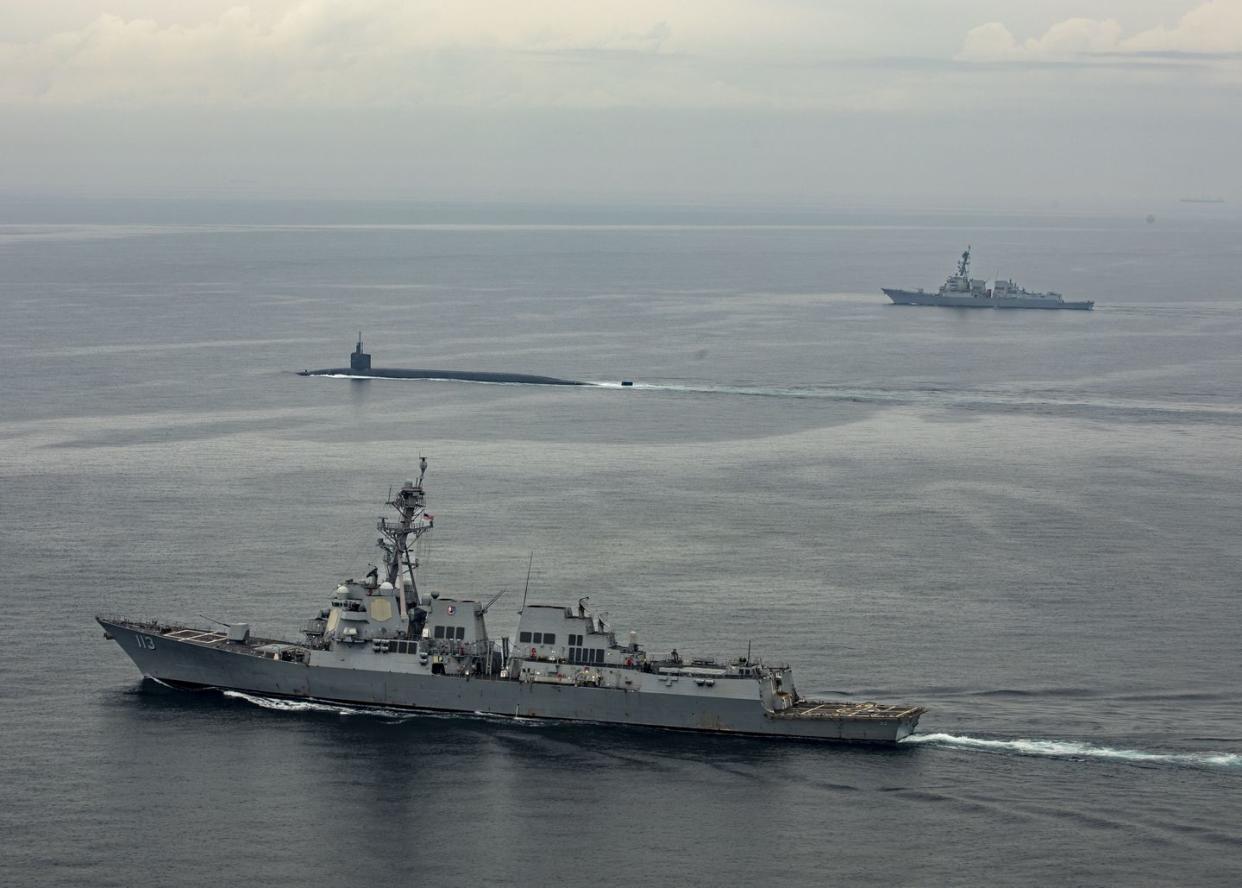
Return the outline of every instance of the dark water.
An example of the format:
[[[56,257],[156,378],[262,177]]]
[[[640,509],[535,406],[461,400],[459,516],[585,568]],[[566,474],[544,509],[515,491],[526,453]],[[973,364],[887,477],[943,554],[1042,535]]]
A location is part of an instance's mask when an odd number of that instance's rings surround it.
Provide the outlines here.
[[[1242,876],[1242,545],[1242,224],[1184,220],[844,216],[744,227],[740,218],[527,224],[477,210],[446,225],[363,225],[325,209],[250,225],[177,208],[94,224],[0,225],[0,556],[8,621],[0,661],[0,862],[6,884],[658,884],[1236,884]],[[532,600],[571,601],[583,594],[651,647],[789,658],[802,691],[929,705],[918,739],[891,750],[820,747],[586,727],[361,714],[169,691],[146,683],[90,620],[95,611],[248,620],[264,633],[291,635],[341,578],[365,572],[382,495],[413,471],[420,452],[431,458],[428,486],[438,525],[423,575],[433,589],[460,596],[520,588],[533,550]],[[968,241],[983,273],[1098,300],[1096,313],[963,312],[886,306],[880,285],[935,286]],[[503,371],[639,384],[634,390],[299,378],[289,371],[341,363],[360,327],[378,364]],[[513,597],[492,610],[494,632],[515,627]]]

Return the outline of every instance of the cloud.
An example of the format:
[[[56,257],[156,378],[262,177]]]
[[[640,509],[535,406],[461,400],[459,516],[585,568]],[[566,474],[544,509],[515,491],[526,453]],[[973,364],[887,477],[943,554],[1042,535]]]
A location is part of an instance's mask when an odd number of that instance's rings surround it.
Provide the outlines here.
[[[1162,25],[1127,36],[1116,19],[1070,18],[1054,24],[1041,36],[1019,41],[1003,23],[991,22],[971,29],[966,35],[956,59],[971,62],[1040,62],[1114,58],[1118,55],[1154,59],[1163,56],[1202,56],[1206,59],[1242,52],[1242,0],[1208,0],[1185,14],[1171,27]]]
[[[215,104],[305,106],[325,105],[572,106],[797,104],[811,95],[792,81],[769,84],[753,72],[768,62],[848,52],[853,37],[846,20],[831,10],[797,2],[765,3],[760,0],[680,0],[675,5],[653,0],[532,0],[522,3],[498,3],[485,0],[298,0],[272,12],[239,5],[191,24],[163,24],[152,19],[102,15],[85,25],[31,41],[0,43],[0,102],[14,104],[91,105]]]
[[[840,0],[831,4],[784,0],[525,0],[261,0],[228,8],[225,0],[186,0],[186,5],[134,0],[128,7],[155,11],[131,17],[106,14],[48,35],[0,40],[0,106],[47,108],[393,108],[524,109],[682,108],[882,113],[969,110],[990,104],[1008,107],[1013,86],[988,83],[960,61],[1038,64],[1058,60],[1102,64],[1118,52],[1142,65],[1156,56],[1242,49],[1241,0],[1215,0],[1199,5],[1175,24],[1128,35],[1114,19],[1068,18],[1039,36],[1021,42],[1001,21],[981,25],[965,35],[952,15],[919,16],[919,3],[902,0],[903,27],[895,27],[893,13],[878,14],[870,0]],[[1174,65],[1165,57],[1164,72],[1173,78]]]

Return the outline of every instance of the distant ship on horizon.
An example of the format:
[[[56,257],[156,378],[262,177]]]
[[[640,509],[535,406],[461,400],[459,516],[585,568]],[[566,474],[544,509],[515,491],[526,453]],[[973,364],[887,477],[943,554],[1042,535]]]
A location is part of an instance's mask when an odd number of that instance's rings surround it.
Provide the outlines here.
[[[969,245],[961,256],[954,274],[950,275],[936,293],[929,293],[920,288],[916,290],[881,288],[894,304],[968,308],[1093,310],[1094,301],[1066,301],[1059,292],[1032,292],[1016,284],[1012,279],[996,280],[991,288],[987,288],[987,280],[970,278],[969,271],[971,249]]]

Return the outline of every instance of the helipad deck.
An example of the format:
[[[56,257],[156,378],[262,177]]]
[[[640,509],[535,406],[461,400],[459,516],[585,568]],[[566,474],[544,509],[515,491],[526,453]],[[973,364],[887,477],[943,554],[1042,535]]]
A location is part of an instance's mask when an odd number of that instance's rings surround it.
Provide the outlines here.
[[[775,717],[784,718],[829,719],[897,719],[918,716],[927,710],[921,707],[911,707],[880,704],[872,702],[836,702],[804,700],[785,710],[775,713]]]

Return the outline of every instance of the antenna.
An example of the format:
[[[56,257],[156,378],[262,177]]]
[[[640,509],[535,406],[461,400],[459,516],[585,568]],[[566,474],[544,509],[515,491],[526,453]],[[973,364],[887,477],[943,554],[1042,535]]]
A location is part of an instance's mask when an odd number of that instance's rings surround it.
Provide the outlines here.
[[[518,613],[523,613],[525,608],[529,587],[531,573],[531,569],[533,565],[533,549],[528,560],[528,568],[524,590],[522,606]]]
[[[494,604],[509,590],[506,589],[502,589],[494,595],[482,608],[481,613],[486,613],[490,608]]]
[[[414,602],[416,607],[422,603],[415,576],[415,570],[418,565],[415,559],[411,558],[409,551],[408,545],[403,539],[402,547],[405,557],[405,563],[409,576],[412,590],[414,594]]]

